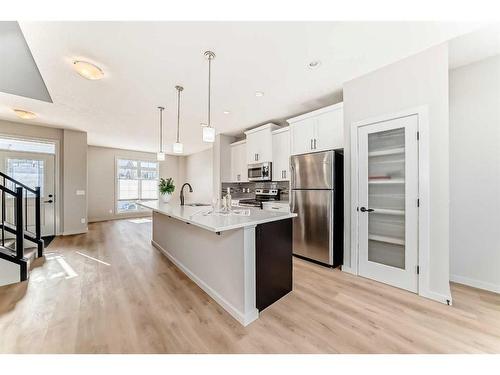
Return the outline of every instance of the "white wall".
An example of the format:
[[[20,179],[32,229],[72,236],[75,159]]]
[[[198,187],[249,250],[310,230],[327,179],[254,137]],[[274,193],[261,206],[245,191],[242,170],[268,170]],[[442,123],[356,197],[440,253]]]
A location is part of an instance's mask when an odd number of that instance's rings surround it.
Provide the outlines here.
[[[451,280],[477,287],[500,292],[500,243],[499,239],[500,221],[500,55],[450,71],[450,242],[450,256]]]
[[[420,106],[427,105],[429,110],[430,164],[430,264],[428,271],[430,292],[439,300],[448,299],[450,295],[449,280],[449,170],[448,95],[448,45],[440,45],[345,83],[343,88],[344,108],[345,158],[345,242],[344,263],[350,268],[353,251],[350,239],[350,209],[351,205],[350,176],[350,139],[351,123]]]
[[[88,146],[88,214],[90,222],[104,220],[116,219],[124,217],[150,215],[149,212],[142,213],[120,214],[116,213],[115,184],[115,168],[116,158],[134,158],[148,160],[156,160],[156,153],[151,153],[93,146]],[[160,177],[173,177],[176,187],[173,200],[178,200],[178,195],[183,179],[181,175],[182,161],[183,157],[167,155],[165,161],[160,162]]]
[[[63,212],[63,220],[64,234],[67,235],[87,232],[87,140],[87,133],[83,132],[68,130],[63,131],[64,140],[63,145],[63,185],[64,189]],[[83,192],[83,194],[78,194],[78,192]]]
[[[211,148],[206,150],[186,156],[184,162],[184,180],[179,182],[179,190],[183,182],[189,182],[193,188],[193,193],[189,193],[185,188],[186,202],[192,202],[211,203],[213,194],[213,153]]]

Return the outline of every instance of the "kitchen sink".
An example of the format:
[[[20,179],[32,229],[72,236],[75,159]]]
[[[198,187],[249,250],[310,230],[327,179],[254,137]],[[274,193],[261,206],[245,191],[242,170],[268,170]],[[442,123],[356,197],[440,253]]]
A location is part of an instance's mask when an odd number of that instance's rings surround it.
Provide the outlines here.
[[[185,204],[185,206],[198,207],[210,206],[210,204],[204,203],[187,203],[189,204]]]

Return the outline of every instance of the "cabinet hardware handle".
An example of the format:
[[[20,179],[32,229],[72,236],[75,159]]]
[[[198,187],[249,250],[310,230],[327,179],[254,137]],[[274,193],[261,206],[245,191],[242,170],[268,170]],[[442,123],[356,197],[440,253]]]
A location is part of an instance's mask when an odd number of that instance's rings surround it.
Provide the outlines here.
[[[314,139],[314,149],[316,149],[316,141],[318,140]]]
[[[312,151],[313,148],[313,139],[311,139],[310,142],[310,147]]]
[[[283,178],[286,178],[286,170],[284,170],[283,173]]]

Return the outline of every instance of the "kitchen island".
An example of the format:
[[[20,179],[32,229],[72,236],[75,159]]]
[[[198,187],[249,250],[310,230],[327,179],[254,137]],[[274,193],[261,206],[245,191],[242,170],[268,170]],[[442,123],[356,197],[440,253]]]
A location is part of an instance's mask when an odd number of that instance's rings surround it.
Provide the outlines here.
[[[234,210],[240,214],[223,215],[219,213],[211,214],[211,207],[203,207],[181,206],[177,203],[147,202],[140,205],[153,210],[152,244],[165,255],[180,269],[230,314],[243,325],[247,325],[258,318],[259,312],[292,290],[292,219],[297,214],[282,212],[272,212],[251,208],[243,210]]]

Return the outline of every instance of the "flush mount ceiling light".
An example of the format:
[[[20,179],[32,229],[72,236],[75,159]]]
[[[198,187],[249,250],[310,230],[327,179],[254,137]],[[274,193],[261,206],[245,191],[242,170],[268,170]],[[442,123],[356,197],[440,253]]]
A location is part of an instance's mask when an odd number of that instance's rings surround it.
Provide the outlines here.
[[[180,143],[179,137],[180,119],[180,108],[181,92],[185,89],[181,86],[177,85],[175,87],[177,91],[177,132],[176,141],[173,145],[173,152],[179,154],[183,153],[183,145],[184,144]]]
[[[18,117],[22,119],[29,120],[34,119],[38,116],[36,114],[32,112],[19,109],[13,109],[13,110]]]
[[[264,95],[265,94],[261,91],[256,91],[255,94],[256,97],[263,97]]]
[[[311,61],[308,65],[308,66],[310,69],[314,69],[318,68],[321,64],[321,61],[319,60],[315,60]]]
[[[104,76],[104,72],[97,66],[89,62],[77,60],[73,62],[73,66],[76,72],[82,76],[83,77],[90,80],[98,80],[103,78]]]
[[[165,108],[160,106],[158,107],[159,111],[159,151],[157,154],[157,160],[160,161],[164,161],[165,159],[165,154],[163,151],[163,112]]]
[[[216,57],[215,53],[211,51],[206,51],[204,54],[208,61],[208,121],[206,126],[202,128],[202,136],[203,142],[211,143],[215,142],[215,129],[211,125],[211,64],[212,60]]]
[[[230,111],[225,111],[222,113],[226,115],[230,114]]]

